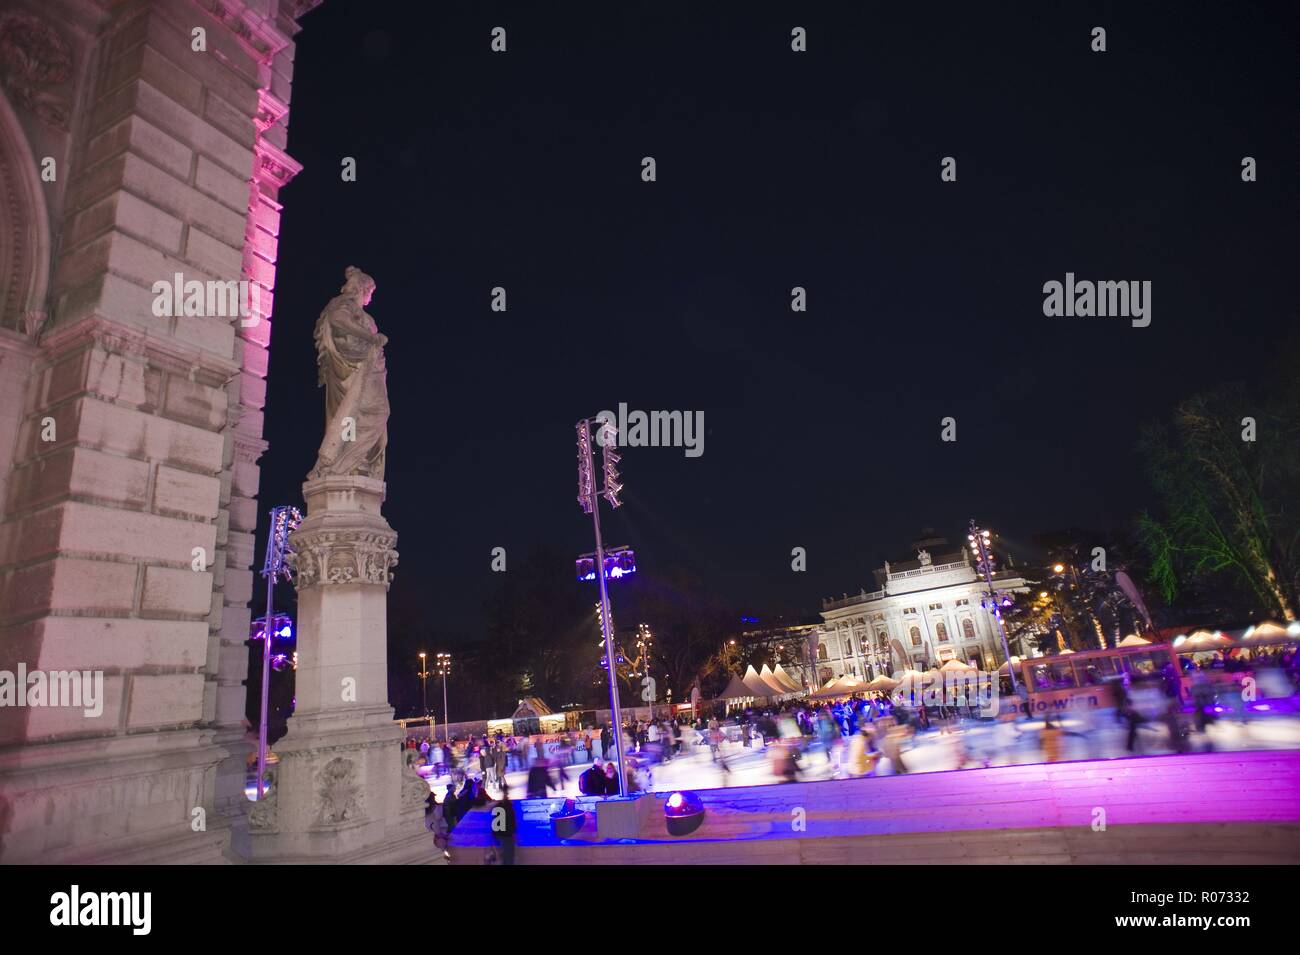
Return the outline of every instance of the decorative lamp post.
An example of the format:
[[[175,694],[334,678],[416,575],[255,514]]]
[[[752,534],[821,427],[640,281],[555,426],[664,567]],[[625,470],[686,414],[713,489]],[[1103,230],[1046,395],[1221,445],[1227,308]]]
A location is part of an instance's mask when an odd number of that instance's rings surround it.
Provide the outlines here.
[[[431,675],[427,667],[427,653],[422,651],[417,654],[420,661],[420,671],[418,675],[421,680],[422,686],[422,706],[423,714],[427,720],[429,717],[429,710],[427,700],[427,678]]]
[[[992,576],[994,558],[990,549],[991,532],[986,529],[979,529],[972,518],[969,525],[968,543],[976,559],[977,567],[984,577],[986,588],[981,601],[981,606],[992,613],[996,621],[1008,669],[1013,693],[1019,694],[1018,684],[1010,652],[1001,607],[1011,605],[1011,595],[995,589]]]
[[[447,679],[451,666],[451,654],[440,651],[437,655],[437,671],[442,677],[444,701],[444,745],[449,748],[449,721],[447,701]]]

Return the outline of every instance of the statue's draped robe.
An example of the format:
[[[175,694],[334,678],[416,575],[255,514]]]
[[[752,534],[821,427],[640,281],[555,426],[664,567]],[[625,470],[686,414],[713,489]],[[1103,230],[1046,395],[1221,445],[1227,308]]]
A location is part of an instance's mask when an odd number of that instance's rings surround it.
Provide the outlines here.
[[[342,294],[332,299],[319,318],[315,330],[318,360],[319,382],[326,390],[326,431],[311,478],[332,475],[361,475],[382,480],[384,475],[389,407],[386,385],[386,365],[382,348],[372,338],[379,333],[374,321],[354,299]],[[354,423],[350,433],[347,423],[349,417]]]

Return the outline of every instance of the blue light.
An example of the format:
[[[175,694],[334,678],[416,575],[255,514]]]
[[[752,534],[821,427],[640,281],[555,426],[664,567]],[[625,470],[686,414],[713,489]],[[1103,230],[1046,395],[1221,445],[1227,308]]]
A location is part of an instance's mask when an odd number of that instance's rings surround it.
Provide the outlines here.
[[[635,573],[636,569],[635,554],[629,547],[611,548],[605,555],[605,579],[618,579]],[[581,581],[596,580],[594,555],[588,554],[577,559],[575,563],[577,579]]]

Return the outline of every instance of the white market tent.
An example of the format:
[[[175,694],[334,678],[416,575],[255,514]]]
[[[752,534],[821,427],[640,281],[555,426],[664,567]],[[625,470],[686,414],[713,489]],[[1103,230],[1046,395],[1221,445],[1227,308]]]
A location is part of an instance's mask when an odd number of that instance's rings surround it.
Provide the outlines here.
[[[832,698],[845,697],[865,690],[867,685],[864,681],[852,676],[847,675],[829,681],[820,691],[814,694],[814,698]]]
[[[767,664],[764,664],[759,676],[760,680],[771,689],[774,695],[779,696],[783,696],[788,695],[791,691],[780,682]]]
[[[919,671],[913,669],[907,668],[892,674],[892,678],[896,684],[900,684],[908,680],[913,680],[924,677],[924,674]]]
[[[1292,636],[1300,635],[1300,630],[1294,622],[1288,628],[1274,621],[1266,621],[1245,630],[1240,639],[1240,643],[1246,644],[1280,640]]]
[[[823,698],[823,695],[832,695],[839,682],[839,678],[831,678],[824,683],[819,689],[815,689],[811,696],[814,698]]]
[[[758,672],[750,664],[742,680],[745,686],[751,691],[750,695],[756,698],[769,698],[774,695],[772,690],[761,678]]]
[[[782,668],[781,664],[778,663],[773,672],[774,675],[778,681],[787,687],[789,692],[803,692],[803,687]]]
[[[1190,634],[1181,644],[1175,644],[1175,649],[1179,652],[1206,650],[1213,650],[1231,646],[1233,642],[1230,638],[1220,632],[1201,629]]]
[[[746,686],[739,676],[732,674],[729,682],[726,688],[718,697],[718,699],[729,700],[748,699],[752,698],[754,694],[750,688]]]
[[[1134,634],[1130,634],[1122,639],[1117,646],[1120,647],[1127,647],[1148,645],[1152,642]]]

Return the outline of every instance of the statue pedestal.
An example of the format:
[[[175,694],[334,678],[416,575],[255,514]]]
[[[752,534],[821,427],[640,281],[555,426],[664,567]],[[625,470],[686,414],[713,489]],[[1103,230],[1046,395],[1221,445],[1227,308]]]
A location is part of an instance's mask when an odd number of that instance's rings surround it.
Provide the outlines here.
[[[273,747],[278,759],[272,791],[248,813],[251,862],[403,863],[431,862],[437,857],[432,834],[424,828],[424,801],[430,789],[407,762],[402,732],[387,701],[386,602],[392,567],[397,563],[396,534],[379,513],[386,484],[371,478],[330,476],[306,482],[307,515],[291,540],[298,593],[296,704],[285,737]]]

